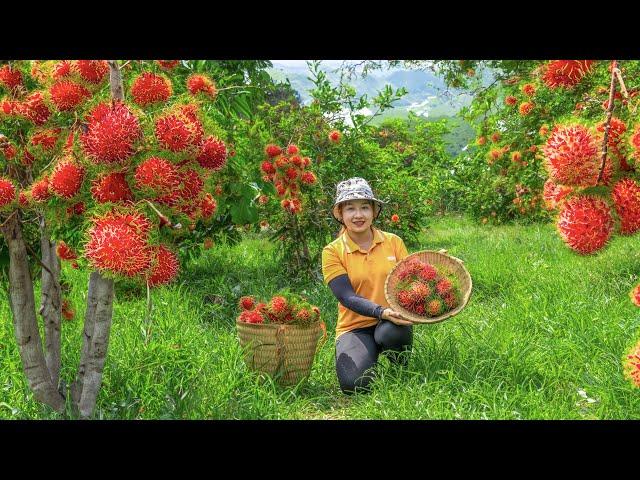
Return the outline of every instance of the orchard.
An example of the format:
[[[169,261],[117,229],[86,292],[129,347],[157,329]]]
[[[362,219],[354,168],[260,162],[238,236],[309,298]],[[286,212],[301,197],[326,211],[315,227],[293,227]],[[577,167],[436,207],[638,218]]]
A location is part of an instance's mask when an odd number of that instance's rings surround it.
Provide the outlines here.
[[[465,390],[493,396],[499,376],[513,377],[525,411],[531,385],[565,384],[576,390],[592,376],[566,378],[554,367],[534,369],[536,349],[524,339],[512,356],[508,341],[521,335],[499,318],[535,318],[532,336],[548,331],[548,351],[564,346],[558,332],[570,331],[549,313],[556,301],[570,318],[573,304],[567,298],[590,298],[589,288],[577,283],[545,291],[547,278],[535,269],[548,267],[557,259],[578,269],[602,289],[603,305],[614,302],[621,313],[615,346],[598,344],[615,361],[593,368],[618,369],[605,383],[619,395],[597,414],[568,400],[559,407],[558,417],[622,418],[640,403],[640,325],[625,308],[640,305],[640,277],[624,258],[640,227],[640,119],[640,62],[607,60],[369,62],[369,69],[395,68],[433,72],[445,87],[471,96],[455,119],[426,119],[413,113],[386,118],[410,91],[387,85],[374,96],[358,95],[344,67],[337,83],[317,62],[309,62],[309,100],[304,102],[290,84],[274,81],[266,61],[123,60],[25,60],[0,63],[0,282],[8,307],[1,311],[4,333],[0,357],[18,363],[3,391],[16,392],[19,377],[26,387],[10,399],[29,397],[42,418],[154,418],[165,413],[149,413],[155,401],[174,406],[166,418],[308,418],[285,404],[286,390],[239,367],[243,355],[233,333],[236,324],[308,327],[321,323],[330,338],[336,322],[336,300],[321,279],[322,248],[336,238],[342,226],[330,214],[338,182],[354,176],[366,178],[385,204],[374,226],[403,238],[410,251],[448,249],[464,260],[478,293],[460,315],[439,325],[414,327],[418,339],[448,360],[419,356],[410,382],[380,379],[379,393],[401,392],[400,418],[455,418],[456,412],[415,406],[416,395],[440,396],[420,379],[425,376],[437,383],[445,371],[462,406]],[[403,308],[428,320],[454,310],[462,300],[456,281],[426,262],[414,261],[397,270],[395,299]],[[295,404],[306,412],[304,392],[332,392],[310,402],[326,414],[335,395],[332,342],[319,345],[312,373]],[[543,257],[526,250],[526,262],[517,258],[519,232],[542,246]],[[343,418],[376,417],[375,396],[370,405],[348,407]],[[481,418],[489,407],[467,406],[468,417]],[[529,418],[557,417],[542,405]],[[493,418],[511,418],[506,406],[492,411]],[[158,373],[172,367],[159,358],[174,359],[174,377]],[[157,359],[131,366],[126,361],[137,356]],[[124,414],[107,412],[122,399]],[[147,371],[137,388],[127,383]],[[481,359],[493,358],[491,374]],[[519,292],[519,281],[534,293]],[[172,385],[158,394],[156,385]]]

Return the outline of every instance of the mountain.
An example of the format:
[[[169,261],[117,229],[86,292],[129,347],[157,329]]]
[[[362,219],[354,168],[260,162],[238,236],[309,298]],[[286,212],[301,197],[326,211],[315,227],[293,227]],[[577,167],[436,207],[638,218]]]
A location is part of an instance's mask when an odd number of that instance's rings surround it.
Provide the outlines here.
[[[350,83],[355,89],[358,96],[365,95],[372,98],[388,84],[395,90],[403,86],[408,90],[408,94],[394,104],[395,108],[384,113],[384,118],[397,117],[406,117],[409,110],[424,117],[443,116],[455,116],[461,107],[470,103],[470,96],[463,94],[447,92],[444,82],[431,71],[397,69],[371,71],[368,76],[354,78]],[[275,81],[284,81],[288,78],[293,88],[299,93],[304,104],[308,104],[311,100],[310,90],[314,88],[307,65],[301,62],[294,62],[280,63],[274,59],[272,68],[267,70]],[[327,78],[336,86],[339,81],[339,75],[336,69],[339,62],[331,60],[328,64],[322,63],[322,69],[327,74]]]

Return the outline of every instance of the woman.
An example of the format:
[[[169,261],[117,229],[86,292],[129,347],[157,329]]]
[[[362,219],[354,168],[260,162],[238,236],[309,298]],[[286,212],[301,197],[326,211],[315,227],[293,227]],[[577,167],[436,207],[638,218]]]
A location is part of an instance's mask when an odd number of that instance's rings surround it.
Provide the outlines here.
[[[391,308],[385,299],[384,285],[387,274],[397,263],[409,254],[401,238],[373,227],[372,223],[380,213],[383,202],[375,198],[369,185],[364,179],[356,177],[339,183],[337,187],[337,195],[332,210],[334,216],[343,226],[338,238],[325,247],[322,254],[322,265],[324,280],[339,301],[339,311],[336,332],[336,371],[342,392],[349,394],[358,389],[367,390],[380,353],[386,352],[393,363],[406,365],[412,342],[412,324]]]

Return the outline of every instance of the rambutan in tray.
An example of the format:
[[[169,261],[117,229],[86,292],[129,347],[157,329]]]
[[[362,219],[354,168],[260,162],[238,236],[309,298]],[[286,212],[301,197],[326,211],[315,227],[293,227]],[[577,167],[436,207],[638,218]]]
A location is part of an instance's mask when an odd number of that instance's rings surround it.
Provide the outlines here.
[[[385,283],[385,296],[387,301],[393,310],[402,314],[406,319],[418,324],[437,323],[454,316],[464,309],[468,302],[472,291],[472,280],[470,275],[464,265],[462,260],[447,254],[445,250],[434,251],[430,250],[425,250],[411,254],[394,266],[387,276]],[[438,316],[430,317],[419,315],[401,306],[394,293],[397,285],[400,281],[394,273],[405,264],[415,258],[433,265],[437,270],[448,276],[455,278],[455,282],[459,288],[460,298],[459,304],[453,309],[445,312]]]

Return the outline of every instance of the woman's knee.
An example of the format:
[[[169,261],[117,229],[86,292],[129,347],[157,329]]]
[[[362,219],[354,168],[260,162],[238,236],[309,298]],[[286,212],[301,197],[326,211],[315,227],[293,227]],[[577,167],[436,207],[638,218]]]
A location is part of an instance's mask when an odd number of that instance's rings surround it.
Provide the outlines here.
[[[400,351],[408,349],[412,343],[412,333],[413,327],[411,326],[397,325],[389,321],[383,320],[378,325],[375,331],[374,337],[377,344],[381,346],[383,350],[393,350]]]
[[[375,373],[375,358],[370,361],[366,361],[358,365],[349,355],[342,353],[336,358],[336,370],[339,383],[341,390],[346,394],[351,394],[356,392],[366,392],[370,390],[370,384],[374,377]]]

